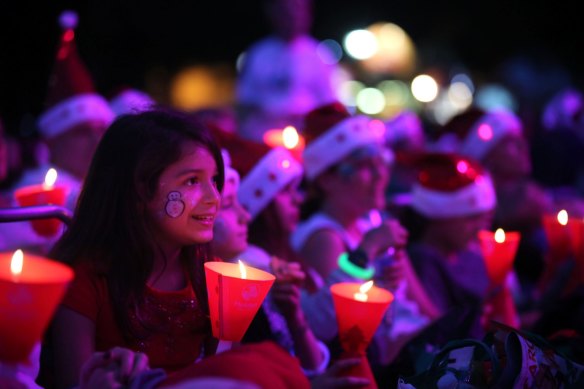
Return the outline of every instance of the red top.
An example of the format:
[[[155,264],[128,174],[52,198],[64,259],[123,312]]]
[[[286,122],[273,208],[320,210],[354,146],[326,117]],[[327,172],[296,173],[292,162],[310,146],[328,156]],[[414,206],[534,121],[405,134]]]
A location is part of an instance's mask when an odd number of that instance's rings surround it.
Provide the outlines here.
[[[108,289],[105,277],[96,275],[90,266],[82,265],[76,268],[76,276],[69,288],[62,302],[64,306],[87,317],[96,324],[96,351],[104,351],[116,346],[124,347],[147,354],[151,368],[159,367],[169,371],[175,371],[193,363],[201,354],[204,340],[210,332],[210,320],[199,307],[190,282],[183,290],[169,292],[157,290],[147,287],[145,301],[136,311],[131,313],[131,323],[133,331],[136,335],[131,342],[126,342],[115,321]]]

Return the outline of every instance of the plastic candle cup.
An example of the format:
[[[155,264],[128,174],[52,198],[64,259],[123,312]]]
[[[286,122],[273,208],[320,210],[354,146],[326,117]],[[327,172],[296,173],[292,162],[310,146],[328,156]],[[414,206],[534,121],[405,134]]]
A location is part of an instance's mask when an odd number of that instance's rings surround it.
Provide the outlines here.
[[[549,245],[549,260],[557,263],[562,261],[571,254],[571,242],[570,233],[568,225],[568,213],[564,210],[562,210],[556,214],[550,214],[544,215],[542,220],[543,226]]]
[[[580,218],[571,218],[568,222],[569,229],[573,253],[576,262],[577,280],[578,283],[584,282],[584,219]]]
[[[56,169],[49,169],[45,177],[45,182],[42,184],[26,186],[16,190],[14,195],[18,204],[24,207],[28,206],[47,205],[53,205],[64,206],[68,192],[68,188],[63,185],[55,185],[57,174]],[[34,230],[37,234],[46,237],[51,237],[57,234],[60,230],[62,222],[57,219],[43,219],[41,220],[32,220],[31,223]]]
[[[504,282],[507,275],[511,271],[521,236],[519,232],[506,232],[502,229],[498,229],[495,233],[485,230],[479,231],[478,236],[482,253],[484,258],[489,278],[493,286],[501,285]]]
[[[362,363],[343,372],[342,376],[358,376],[370,379],[370,388],[376,388],[375,380],[368,362],[365,352],[386,311],[394,298],[393,294],[385,289],[374,286],[372,280],[362,284],[347,282],[334,284],[329,288],[332,294],[336,315],[340,339],[344,352],[341,358],[361,358]]]
[[[13,253],[0,253],[0,361],[11,363],[25,362],[37,342],[39,342],[66,290],[67,286],[74,276],[73,270],[64,264],[45,258],[28,254],[23,254],[20,249]]]
[[[283,129],[274,129],[266,131],[263,138],[265,144],[271,147],[276,147],[281,146],[288,149],[296,159],[301,160],[301,155],[305,145],[305,140],[297,131],[293,126],[288,126]]]
[[[231,341],[240,341],[245,333],[264,300],[275,280],[275,276],[267,272],[245,265],[240,260],[239,264],[223,262],[205,262],[205,271],[211,320],[213,335],[220,340]]]

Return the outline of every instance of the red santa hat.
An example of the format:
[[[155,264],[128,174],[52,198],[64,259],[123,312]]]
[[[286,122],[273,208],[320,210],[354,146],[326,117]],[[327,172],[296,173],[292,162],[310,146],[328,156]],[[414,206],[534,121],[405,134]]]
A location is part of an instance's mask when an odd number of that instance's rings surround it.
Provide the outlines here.
[[[77,14],[72,11],[66,11],[61,14],[59,21],[63,31],[49,85],[45,111],[41,115],[38,121],[38,126],[41,134],[47,138],[53,137],[71,129],[82,123],[92,121],[102,121],[106,127],[112,122],[114,115],[105,98],[96,93],[91,76],[79,57],[74,39],[75,35],[74,30],[77,24]]]
[[[272,149],[263,156],[244,177],[241,182],[238,193],[238,198],[240,202],[247,210],[253,219],[268,205],[281,190],[293,180],[302,176],[303,172],[302,166],[293,156],[289,150],[280,146]]]
[[[517,135],[521,135],[523,131],[522,123],[518,116],[511,111],[500,108],[487,112],[476,121],[473,124],[464,138],[459,149],[460,154],[473,158],[480,161],[484,158],[493,147],[497,145],[502,138],[510,134]]]
[[[421,154],[414,163],[419,170],[417,182],[413,186],[410,205],[418,212],[427,217],[433,219],[468,216],[492,210],[496,204],[496,197],[493,184],[489,175],[478,162],[460,155],[449,153],[432,153]]]
[[[364,115],[351,116],[344,105],[338,102],[334,102],[319,107],[309,112],[305,118],[304,129],[304,134],[307,144],[302,155],[304,169],[307,179],[312,180],[327,169],[351,154],[355,150],[368,145],[382,145],[384,141],[385,127],[383,121],[372,119]]]

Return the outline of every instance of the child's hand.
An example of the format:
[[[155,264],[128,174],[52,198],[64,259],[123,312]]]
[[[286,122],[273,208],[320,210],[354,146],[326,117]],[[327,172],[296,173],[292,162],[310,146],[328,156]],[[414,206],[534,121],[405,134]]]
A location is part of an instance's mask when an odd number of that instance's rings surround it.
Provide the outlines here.
[[[299,285],[303,282],[305,278],[305,274],[302,270],[300,264],[296,262],[289,262],[284,260],[277,257],[272,257],[270,264],[271,271],[275,275],[277,283],[283,283],[285,282],[294,284]]]
[[[379,226],[367,232],[363,238],[360,247],[368,254],[369,258],[374,258],[386,251],[389,247],[393,247],[397,249],[404,247],[407,243],[408,237],[408,231],[395,219],[385,221]]]
[[[84,365],[81,374],[80,385],[80,389],[115,388],[120,388],[124,387],[134,378],[140,373],[149,369],[148,357],[144,354],[120,347],[116,347],[106,352],[96,352]]]

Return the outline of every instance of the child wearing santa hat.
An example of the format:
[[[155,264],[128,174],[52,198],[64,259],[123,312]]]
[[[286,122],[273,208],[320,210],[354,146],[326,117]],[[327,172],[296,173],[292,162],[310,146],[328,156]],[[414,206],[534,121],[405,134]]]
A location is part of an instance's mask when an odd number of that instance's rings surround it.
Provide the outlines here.
[[[77,23],[77,14],[72,11],[65,11],[60,16],[59,22],[63,31],[60,39],[52,72],[49,82],[45,106],[37,121],[37,125],[43,147],[39,149],[38,166],[24,170],[19,178],[12,186],[10,191],[26,186],[42,184],[49,169],[54,167],[57,171],[57,179],[55,185],[62,185],[69,188],[65,206],[70,210],[74,211],[82,182],[87,172],[93,154],[101,137],[114,118],[114,114],[110,108],[106,99],[96,92],[92,78],[77,52],[75,37],[75,30]],[[18,248],[26,248],[44,255],[55,241],[55,237],[51,238],[39,236],[33,231],[28,222],[0,224],[2,234],[9,237],[7,246],[0,248],[6,250]],[[19,206],[14,199],[13,206]]]
[[[393,361],[402,346],[435,317],[435,311],[416,278],[403,249],[407,241],[407,231],[394,219],[381,220],[381,213],[385,208],[385,192],[388,181],[392,153],[384,145],[384,124],[364,116],[351,116],[343,105],[337,102],[319,107],[306,115],[304,135],[308,141],[303,153],[307,197],[302,206],[303,219],[291,236],[292,247],[298,252],[305,266],[319,276],[320,283],[303,295],[302,304],[312,329],[321,340],[333,342],[338,333],[332,301],[328,288],[322,286],[342,281],[352,281],[374,278],[376,283],[389,288],[399,296],[392,304],[392,308],[375,335],[372,348],[376,350],[371,360],[372,368],[385,367]],[[388,252],[393,253],[384,267],[380,258],[388,258]]]
[[[411,213],[403,221],[411,233],[411,240],[408,246],[408,252],[417,273],[432,300],[444,315],[453,317],[446,334],[439,334],[441,341],[457,338],[471,337],[481,339],[485,332],[484,320],[487,316],[487,300],[494,293],[490,288],[484,259],[478,245],[477,237],[478,231],[489,229],[496,204],[495,190],[490,176],[478,162],[453,153],[428,153],[419,157],[415,163],[418,169],[418,181],[413,188],[411,198]],[[506,295],[508,299],[505,303],[510,304],[514,311],[513,301]],[[506,324],[519,324],[514,321]],[[507,317],[508,321],[517,319]],[[497,285],[497,289],[506,287]]]
[[[308,326],[299,303],[300,287],[304,277],[300,264],[272,256],[262,247],[247,243],[248,223],[273,203],[280,204],[279,210],[293,188],[297,186],[302,170],[300,165],[285,148],[277,147],[269,150],[254,166],[240,184],[239,174],[230,164],[229,153],[224,149],[225,173],[225,185],[222,192],[222,203],[216,219],[212,244],[215,254],[224,260],[233,261],[240,259],[247,265],[273,273],[276,277],[276,281],[243,338],[243,343],[255,343],[267,340],[273,340],[297,357],[305,375],[316,383],[324,379],[341,384],[341,380],[335,377],[336,368],[327,370],[330,360],[328,348],[321,342],[317,340]],[[264,235],[264,240],[271,240],[278,232]],[[367,383],[353,376],[353,383]]]

